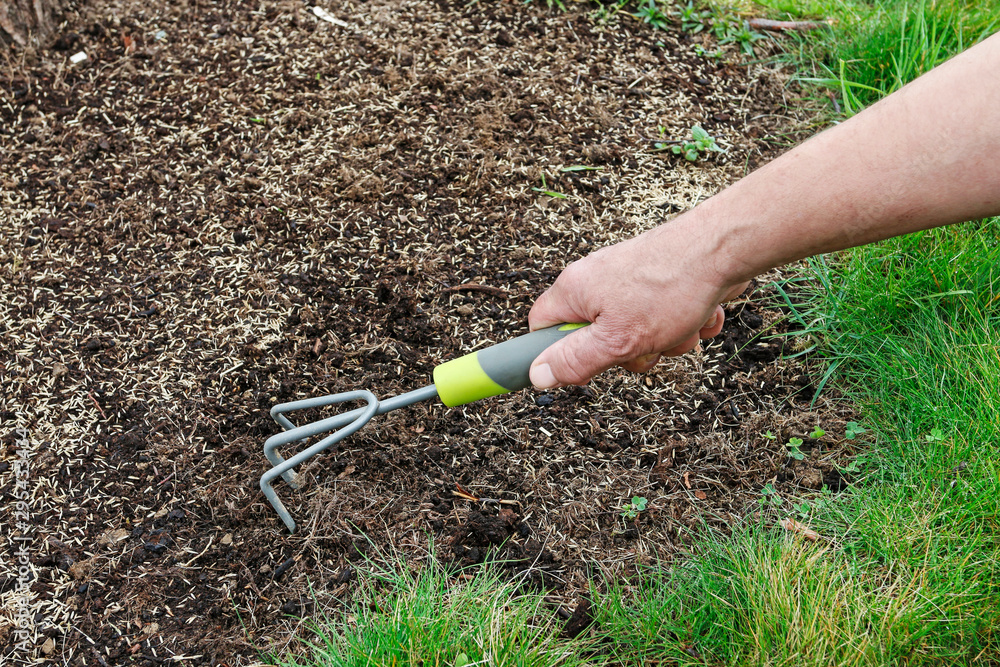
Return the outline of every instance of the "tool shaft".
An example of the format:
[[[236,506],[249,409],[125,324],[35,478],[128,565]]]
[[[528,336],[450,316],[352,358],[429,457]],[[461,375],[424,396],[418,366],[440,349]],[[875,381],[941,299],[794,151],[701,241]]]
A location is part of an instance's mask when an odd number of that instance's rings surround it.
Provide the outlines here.
[[[270,438],[265,445],[265,454],[277,447],[321,433],[339,428],[351,422],[365,412],[367,408],[359,408],[324,419],[297,427],[284,416],[285,412],[320,407],[331,404],[330,396],[323,396],[275,405],[270,412],[272,417],[285,431]],[[379,415],[435,397],[438,393],[435,385],[429,385],[379,402],[374,414]]]

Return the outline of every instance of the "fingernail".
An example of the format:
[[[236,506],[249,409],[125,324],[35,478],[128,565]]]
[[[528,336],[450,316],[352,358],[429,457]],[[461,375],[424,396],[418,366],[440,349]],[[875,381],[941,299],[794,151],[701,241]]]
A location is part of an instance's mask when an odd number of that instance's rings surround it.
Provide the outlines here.
[[[540,364],[531,368],[529,372],[529,376],[533,386],[539,389],[548,389],[556,387],[558,384],[553,374],[549,364]]]
[[[707,323],[701,328],[709,329],[715,326],[718,320],[718,314],[719,313],[715,312]]]

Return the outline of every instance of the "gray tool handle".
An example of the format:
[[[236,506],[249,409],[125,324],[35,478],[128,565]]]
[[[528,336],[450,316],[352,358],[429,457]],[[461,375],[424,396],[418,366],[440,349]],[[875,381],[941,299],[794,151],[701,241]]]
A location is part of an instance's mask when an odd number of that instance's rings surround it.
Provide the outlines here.
[[[434,382],[442,402],[449,406],[461,405],[483,398],[519,390],[530,386],[529,369],[533,362],[547,347],[587,324],[565,324],[535,331],[441,364],[434,369]]]

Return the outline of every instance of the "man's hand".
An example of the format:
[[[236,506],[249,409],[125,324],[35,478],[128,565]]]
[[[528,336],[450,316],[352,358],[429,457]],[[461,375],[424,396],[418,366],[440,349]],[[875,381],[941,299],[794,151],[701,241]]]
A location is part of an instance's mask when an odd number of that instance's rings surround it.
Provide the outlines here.
[[[530,373],[532,383],[539,388],[586,383],[592,376],[616,364],[638,373],[653,367],[662,355],[676,356],[694,349],[700,339],[714,337],[722,328],[724,317],[720,302],[738,295],[746,288],[746,282],[731,283],[716,268],[721,257],[707,255],[708,248],[697,235],[685,234],[686,224],[682,218],[622,243],[602,249],[570,265],[535,303],[529,315],[529,323],[532,330],[567,322],[591,322],[591,326],[579,330],[543,352],[533,364]]]

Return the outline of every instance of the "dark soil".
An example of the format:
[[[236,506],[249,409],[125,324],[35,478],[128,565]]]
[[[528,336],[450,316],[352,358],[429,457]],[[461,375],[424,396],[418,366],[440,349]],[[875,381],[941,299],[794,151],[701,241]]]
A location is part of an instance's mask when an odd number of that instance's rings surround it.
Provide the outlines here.
[[[33,655],[62,665],[249,664],[261,649],[281,649],[314,607],[309,585],[322,605],[349,595],[363,556],[394,551],[423,559],[432,540],[439,559],[459,566],[480,562],[500,550],[512,569],[579,614],[590,576],[681,554],[702,522],[724,529],[752,512],[766,482],[788,495],[845,484],[831,461],[842,451],[843,409],[822,400],[810,409],[815,380],[801,364],[778,359],[797,338],[771,339],[786,326],[761,284],[729,306],[724,332],[700,350],[639,376],[610,371],[586,387],[502,397],[455,409],[429,403],[387,415],[304,467],[304,490],[276,487],[301,527],[289,537],[258,489],[264,440],[278,430],[266,413],[274,403],[362,387],[385,397],[427,384],[435,363],[523,332],[530,304],[567,262],[688,208],[772,155],[797,126],[788,115],[784,77],[774,68],[698,56],[692,37],[652,31],[624,16],[617,25],[599,26],[582,11],[554,13],[518,1],[474,4],[403,0],[340,3],[329,10],[349,28],[319,20],[299,1],[96,3],[72,16],[48,50],[11,54],[0,76],[0,269],[2,273],[0,520],[12,526],[16,426],[30,432]],[[698,122],[728,150],[696,165],[651,150],[654,139],[681,138]],[[0,567],[5,619],[12,619],[17,582],[11,541]],[[806,460],[793,461],[782,443],[819,425],[828,435],[805,444]],[[622,519],[620,507],[636,494],[650,503],[635,522]],[[7,621],[0,625],[2,656],[15,657],[15,637]],[[72,66],[67,57],[82,49],[90,60]],[[572,164],[600,170],[562,172]]]

